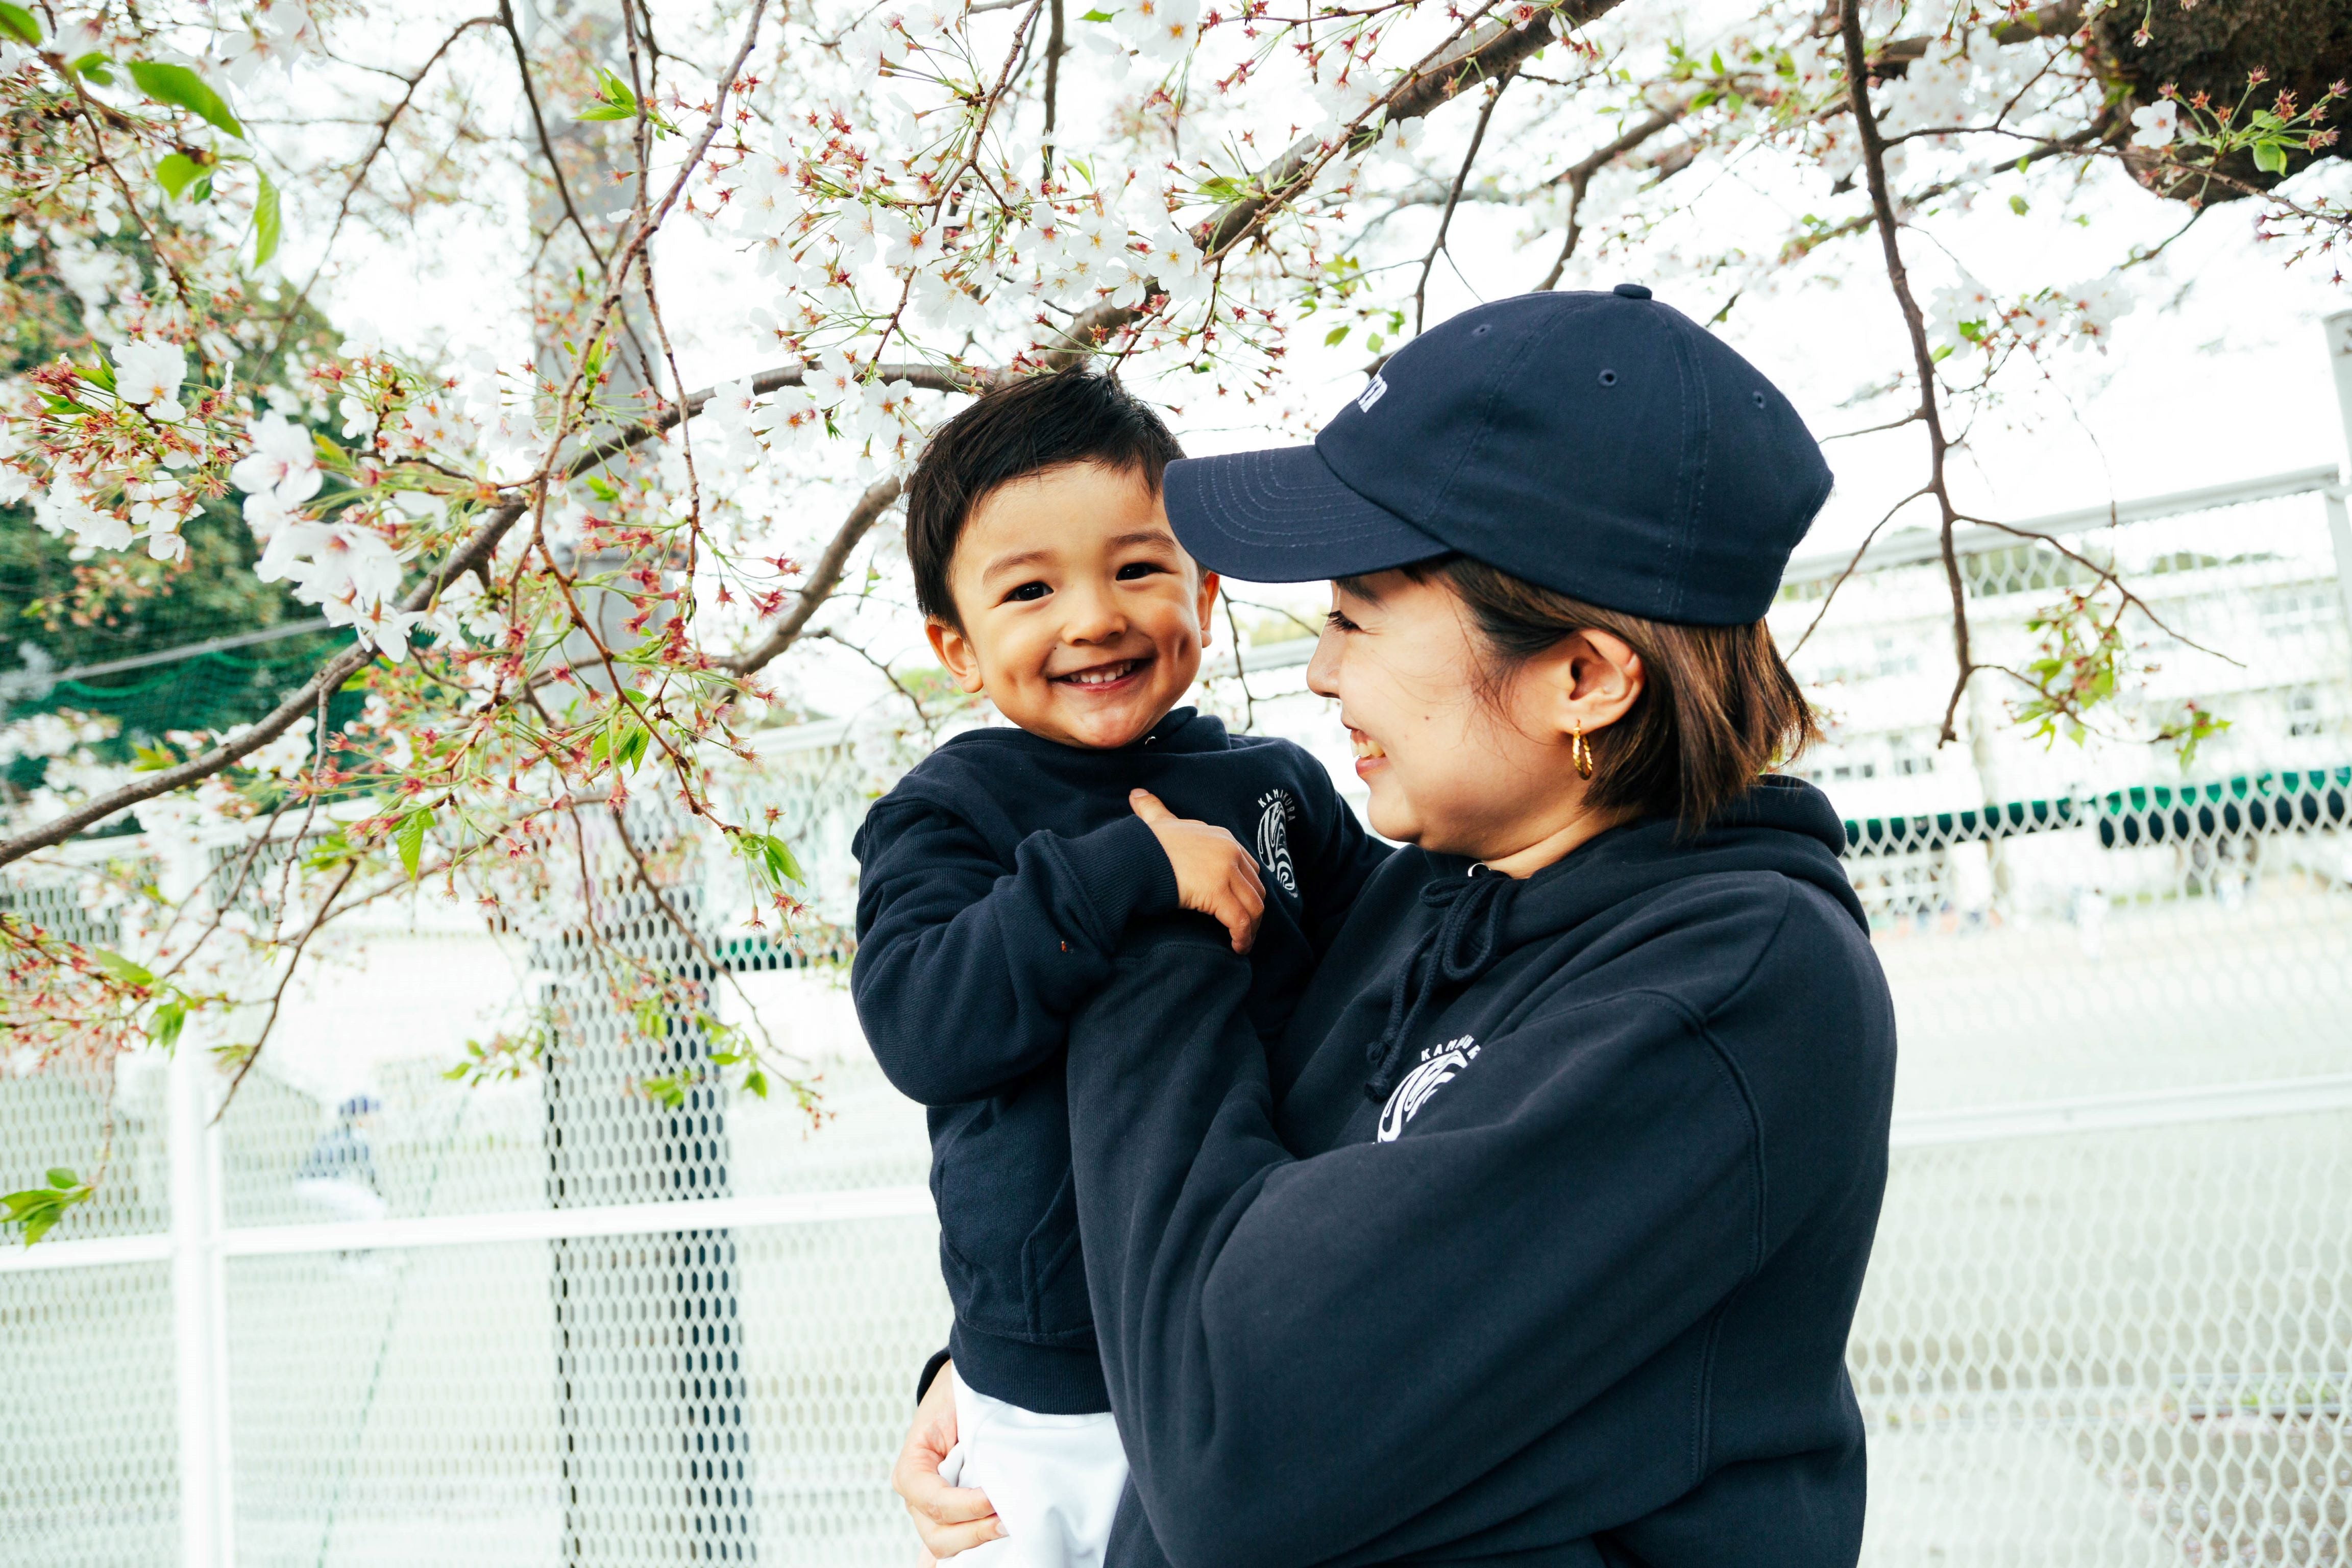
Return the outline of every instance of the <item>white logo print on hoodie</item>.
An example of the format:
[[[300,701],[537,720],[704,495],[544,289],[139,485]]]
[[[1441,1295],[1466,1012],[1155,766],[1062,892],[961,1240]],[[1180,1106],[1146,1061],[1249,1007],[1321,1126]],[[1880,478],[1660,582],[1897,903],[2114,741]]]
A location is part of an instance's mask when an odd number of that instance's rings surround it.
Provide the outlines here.
[[[1424,1102],[1444,1084],[1455,1078],[1480,1052],[1472,1037],[1467,1035],[1424,1050],[1418,1064],[1397,1086],[1386,1102],[1378,1129],[1377,1142],[1393,1142]]]

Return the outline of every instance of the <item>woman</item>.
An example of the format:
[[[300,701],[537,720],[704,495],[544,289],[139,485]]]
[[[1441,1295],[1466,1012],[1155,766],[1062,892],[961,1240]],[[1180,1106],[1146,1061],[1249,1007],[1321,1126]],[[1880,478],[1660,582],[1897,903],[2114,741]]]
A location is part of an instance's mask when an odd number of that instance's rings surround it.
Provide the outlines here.
[[[1838,854],[1843,828],[1817,791],[1763,772],[1811,737],[1811,718],[1761,624],[1788,555],[1827,493],[1829,475],[1795,411],[1750,365],[1635,284],[1605,295],[1536,296],[1475,309],[1403,349],[1309,447],[1173,465],[1166,498],[1180,536],[1206,566],[1250,581],[1334,578],[1332,616],[1307,674],[1352,733],[1376,830],[1406,845],[1370,880],[1281,1039],[1263,1045],[1244,1022],[1248,968],[1213,931],[1177,922],[1132,932],[1115,979],[1072,1029],[1068,1079],[1076,1194],[1102,1360],[1133,1471],[1109,1562],[1205,1568],[1376,1563],[1706,1565],[1852,1563],[1860,1548],[1864,1451],[1843,1353],[1883,1190],[1894,1056],[1892,1007]],[[992,1539],[985,1498],[938,1480],[953,1423],[933,1387],[895,1477],[934,1552]]]

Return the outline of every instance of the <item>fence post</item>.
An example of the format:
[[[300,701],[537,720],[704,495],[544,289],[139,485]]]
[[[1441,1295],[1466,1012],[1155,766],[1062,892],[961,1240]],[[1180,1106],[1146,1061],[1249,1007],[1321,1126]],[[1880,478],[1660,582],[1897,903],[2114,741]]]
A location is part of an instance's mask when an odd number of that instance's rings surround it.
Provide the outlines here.
[[[230,1568],[235,1560],[228,1436],[225,1306],[221,1259],[217,1131],[209,1124],[213,1095],[205,1053],[193,1041],[183,1037],[173,1053],[167,1078],[178,1470],[182,1568]]]

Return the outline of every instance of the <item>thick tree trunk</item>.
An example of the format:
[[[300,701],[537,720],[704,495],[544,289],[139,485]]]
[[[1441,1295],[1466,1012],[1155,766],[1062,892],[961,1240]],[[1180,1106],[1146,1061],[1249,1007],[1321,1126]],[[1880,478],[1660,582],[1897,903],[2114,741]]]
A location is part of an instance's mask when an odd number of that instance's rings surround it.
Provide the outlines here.
[[[2091,27],[2098,66],[2130,94],[2119,110],[2156,102],[2168,84],[2185,104],[2203,93],[2217,114],[2242,104],[2236,122],[2242,126],[2254,110],[2273,110],[2284,93],[2297,111],[2307,110],[2325,95],[2330,84],[2352,78],[2352,0],[2125,0],[2097,16]],[[2143,183],[2162,195],[2190,202],[2225,201],[2269,188],[2320,158],[2346,156],[2347,146],[2339,142],[2312,151],[2291,151],[2284,174],[2258,170],[2250,151],[2237,151],[2211,165],[2211,173],[2134,155],[2131,165]],[[2265,79],[2249,93],[2248,76],[2259,69]],[[2145,45],[2133,41],[2144,26],[2148,37]]]

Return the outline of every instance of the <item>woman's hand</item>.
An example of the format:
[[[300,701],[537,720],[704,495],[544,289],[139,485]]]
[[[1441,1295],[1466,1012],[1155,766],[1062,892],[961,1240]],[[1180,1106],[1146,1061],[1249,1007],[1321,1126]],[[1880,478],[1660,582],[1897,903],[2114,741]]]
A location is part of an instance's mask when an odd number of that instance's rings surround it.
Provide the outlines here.
[[[925,1550],[920,1568],[1003,1536],[1003,1531],[984,1491],[950,1486],[940,1475],[940,1467],[957,1441],[958,1430],[950,1363],[943,1363],[926,1392],[892,1473],[892,1488],[905,1501]]]
[[[1263,885],[1254,856],[1223,827],[1177,816],[1149,791],[1137,789],[1130,792],[1130,805],[1153,832],[1171,862],[1182,908],[1215,918],[1227,929],[1235,953],[1246,953],[1253,944],[1265,907]]]

